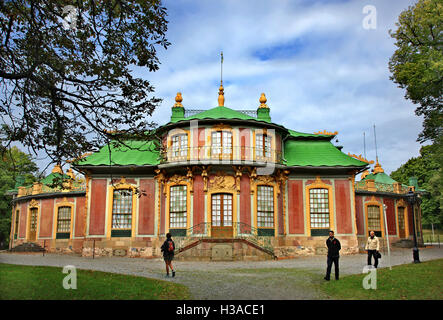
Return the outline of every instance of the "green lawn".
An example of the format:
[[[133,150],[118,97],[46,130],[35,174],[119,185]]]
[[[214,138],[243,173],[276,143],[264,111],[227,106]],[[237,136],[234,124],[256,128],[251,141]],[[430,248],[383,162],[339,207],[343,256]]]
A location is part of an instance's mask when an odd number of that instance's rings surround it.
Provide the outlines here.
[[[443,300],[443,259],[440,259],[416,264],[411,264],[396,266],[392,267],[392,271],[387,268],[377,269],[377,289],[364,289],[362,283],[363,279],[367,274],[352,275],[343,277],[338,281],[331,280],[322,284],[323,291],[330,297],[334,299],[352,299],[365,300],[369,299],[384,300]]]
[[[423,229],[423,240],[426,242],[430,242],[432,239],[432,230],[430,229]],[[434,230],[434,238],[433,242],[437,242],[438,241],[438,237],[439,235],[440,242],[443,243],[443,230],[435,229]]]
[[[5,264],[0,264],[0,300],[10,299],[41,300],[53,299],[56,300],[98,300],[117,299],[121,300],[128,299],[167,300],[174,300],[189,299],[190,297],[187,287],[170,282],[139,277],[94,271],[77,269],[77,289],[63,289],[63,279],[69,274],[64,274],[61,267],[29,266]]]

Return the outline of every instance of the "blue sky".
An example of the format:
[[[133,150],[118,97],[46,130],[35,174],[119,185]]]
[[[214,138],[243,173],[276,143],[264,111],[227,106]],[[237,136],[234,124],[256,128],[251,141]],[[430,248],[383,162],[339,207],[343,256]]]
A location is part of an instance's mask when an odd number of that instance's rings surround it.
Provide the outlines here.
[[[160,124],[168,123],[176,92],[182,92],[184,107],[192,109],[207,109],[217,106],[218,89],[220,78],[220,50],[224,55],[223,75],[225,90],[225,106],[235,109],[257,109],[261,92],[266,94],[271,112],[272,120],[294,130],[305,132],[313,132],[324,130],[339,132],[338,139],[345,153],[363,154],[363,132],[366,132],[366,154],[369,159],[375,160],[373,125],[376,125],[379,160],[386,172],[390,173],[410,158],[419,155],[420,144],[415,141],[421,129],[422,118],[414,115],[415,106],[404,98],[404,90],[397,87],[389,78],[388,61],[395,50],[394,41],[389,35],[389,29],[394,29],[399,14],[415,1],[297,1],[277,0],[273,1],[225,0],[214,1],[204,0],[167,0],[163,2],[168,10],[169,27],[167,38],[172,44],[168,50],[159,50],[159,56],[162,64],[158,72],[146,75],[143,70],[135,70],[138,74],[151,80],[156,89],[156,95],[164,99],[163,104],[153,113],[153,120]],[[362,8],[367,5],[374,5],[377,11],[377,29],[365,29],[362,22],[366,15]]]
[[[366,132],[366,154],[368,159],[375,160],[373,125],[376,124],[379,161],[388,174],[412,157],[419,156],[420,145],[416,140],[421,128],[422,118],[414,115],[416,106],[404,99],[404,90],[397,87],[389,78],[388,61],[395,50],[394,41],[389,35],[389,29],[393,29],[400,13],[415,2],[411,0],[380,1],[366,0],[333,1],[293,0],[165,0],[169,21],[167,37],[172,44],[167,50],[159,49],[158,53],[161,63],[160,70],[152,74],[142,68],[133,68],[136,75],[149,80],[156,89],[155,96],[163,99],[161,106],[154,112],[152,120],[161,125],[169,121],[176,92],[182,92],[184,107],[191,109],[209,109],[217,106],[218,89],[220,78],[220,50],[224,55],[223,75],[225,91],[225,106],[235,109],[257,109],[261,92],[266,94],[273,121],[294,130],[303,132],[338,131],[338,144],[343,146],[344,153],[363,154],[363,132]],[[377,16],[376,29],[365,29],[362,22],[367,15],[362,12],[366,5],[375,5]],[[45,161],[39,161],[40,168],[45,168]]]

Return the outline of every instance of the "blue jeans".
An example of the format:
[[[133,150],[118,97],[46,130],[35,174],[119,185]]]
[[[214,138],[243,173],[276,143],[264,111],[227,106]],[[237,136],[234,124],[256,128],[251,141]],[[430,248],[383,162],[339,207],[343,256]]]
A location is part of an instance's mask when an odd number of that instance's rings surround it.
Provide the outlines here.
[[[327,260],[327,268],[326,279],[330,279],[331,269],[332,269],[332,265],[334,262],[335,270],[335,279],[338,280],[339,278],[339,256],[335,257],[329,257],[328,255]]]

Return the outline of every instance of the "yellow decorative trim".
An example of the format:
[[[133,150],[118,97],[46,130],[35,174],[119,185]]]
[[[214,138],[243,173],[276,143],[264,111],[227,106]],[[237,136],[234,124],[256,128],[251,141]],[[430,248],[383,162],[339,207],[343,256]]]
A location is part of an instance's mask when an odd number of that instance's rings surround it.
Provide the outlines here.
[[[338,133],[337,131],[333,132],[329,132],[325,130],[323,131],[314,132],[314,134],[321,135],[319,134],[324,135],[337,135]]]
[[[380,224],[382,236],[383,238],[385,235],[384,226],[383,207],[383,203],[380,202],[376,200],[374,196],[372,196],[368,202],[367,200],[364,204],[365,221],[366,225],[366,236],[368,236],[370,231],[368,227],[368,206],[378,206],[380,211]]]
[[[276,177],[272,176],[256,175],[255,167],[252,172],[253,175],[255,172],[255,177],[251,179],[251,191],[254,195],[254,199],[253,218],[254,216],[253,226],[258,229],[258,196],[257,192],[258,186],[269,186],[273,187],[274,215],[274,228],[267,228],[268,229],[274,229],[274,236],[278,236],[278,215],[277,217],[278,210],[278,205],[277,196],[280,191],[279,184]],[[267,227],[259,227],[264,229]]]
[[[405,226],[404,224],[405,232],[405,238],[408,238],[409,236],[409,227],[408,210],[408,206],[402,198],[398,201],[397,202],[395,207],[397,219],[397,226],[398,236],[400,237],[399,221],[398,216],[398,209],[399,207],[403,207],[404,209],[404,218]]]
[[[334,203],[333,190],[332,186],[327,184],[321,180],[320,176],[316,176],[316,180],[311,184],[305,187],[305,194],[306,198],[305,205],[306,210],[305,210],[307,217],[306,222],[307,220],[307,232],[308,236],[311,236],[310,212],[310,190],[313,189],[319,188],[328,190],[329,213],[329,230],[333,229],[335,218]]]
[[[29,204],[28,207],[27,214],[28,212],[27,220],[26,237],[26,241],[29,241],[30,239],[30,228],[31,210],[33,208],[37,208],[36,228],[36,236],[34,240],[37,240],[39,231],[40,221],[40,206],[39,202],[34,199],[32,199]]]
[[[370,161],[363,157],[361,154],[357,156],[358,155],[348,153],[348,156],[352,157],[360,161],[365,162],[369,164],[373,164],[374,162],[375,161],[371,160]]]
[[[85,177],[86,185],[85,202],[84,221],[84,230],[83,234],[85,239],[86,239],[87,231],[88,213],[89,195],[89,190],[90,176],[86,174]]]
[[[235,188],[225,188],[227,187],[218,188],[218,185],[210,185],[209,189],[207,193],[207,221],[211,222],[212,224],[212,195],[220,193],[225,194],[231,194],[233,203],[232,204],[232,218],[233,226],[236,224],[237,220],[237,198]],[[236,237],[237,233],[237,229],[233,227],[233,237]],[[211,237],[212,233],[212,228],[208,228],[208,236]],[[230,177],[233,178],[235,177]]]
[[[190,212],[191,206],[190,208],[191,193],[190,188],[191,190],[191,184],[185,176],[174,175],[169,179],[165,185],[167,190],[165,203],[166,207],[165,214],[166,215],[165,220],[165,233],[168,233],[170,229],[170,191],[171,187],[175,186],[186,185],[186,203],[187,207],[186,214],[187,215],[186,224],[187,224],[186,229],[190,229]]]
[[[180,128],[175,128],[168,132],[167,143],[168,157],[168,161],[174,161],[174,159],[180,159],[183,157],[179,156],[175,157],[171,155],[170,157],[168,152],[172,152],[172,145],[173,137],[176,136],[182,135],[186,135],[187,141],[186,156],[186,160],[190,160],[191,153],[190,142],[191,137],[190,132],[190,130],[188,130]],[[182,151],[181,147],[180,145],[178,150]]]
[[[64,197],[62,202],[56,203],[54,208],[55,212],[55,216],[53,220],[54,221],[53,230],[53,239],[56,239],[57,228],[58,222],[58,211],[60,207],[70,207],[71,211],[70,233],[70,239],[74,238],[73,237],[74,211],[74,203],[72,202],[68,202],[66,197]]]
[[[108,218],[106,236],[109,239],[111,239],[112,222],[113,206],[113,192],[116,190],[123,190],[127,189],[132,191],[132,211],[131,224],[132,222],[131,229],[131,237],[135,239],[135,234],[136,230],[135,227],[136,221],[135,217],[136,211],[136,205],[137,197],[136,195],[137,187],[131,184],[127,183],[125,177],[121,177],[121,180],[117,184],[108,186],[108,210],[107,214]]]
[[[212,151],[212,136],[213,132],[221,131],[221,132],[230,132],[231,134],[231,153],[229,157],[226,157],[224,153],[223,152],[224,147],[223,146],[223,133],[222,134],[221,142],[222,142],[221,148],[221,152],[218,156],[219,161],[220,160],[227,159],[232,160],[234,156],[235,149],[234,146],[234,142],[237,141],[237,137],[236,132],[231,126],[221,123],[210,128],[206,128],[205,133],[207,134],[206,138],[207,144],[206,143],[207,149],[207,153],[206,155],[207,159],[213,159],[213,157],[211,153]]]

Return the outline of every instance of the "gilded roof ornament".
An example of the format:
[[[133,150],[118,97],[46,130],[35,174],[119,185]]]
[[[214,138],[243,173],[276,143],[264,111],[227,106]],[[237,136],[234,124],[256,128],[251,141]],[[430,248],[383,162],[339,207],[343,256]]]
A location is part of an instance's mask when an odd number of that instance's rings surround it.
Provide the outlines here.
[[[63,174],[63,172],[61,166],[58,164],[53,168],[52,173],[56,173]]]
[[[266,103],[267,101],[267,97],[266,99],[265,93],[261,93],[261,95],[259,101],[260,103],[259,108],[269,108]]]
[[[370,161],[363,157],[361,154],[357,156],[358,155],[348,153],[348,156],[352,157],[360,161],[365,162],[369,164],[373,164],[374,162],[375,161],[371,160]]]
[[[224,106],[224,100],[225,102],[224,93],[224,89],[222,83],[221,84],[219,88],[218,105],[220,106]]]
[[[329,132],[325,130],[324,131],[314,132],[314,134],[321,135],[319,134],[324,135],[337,135],[338,133],[337,131],[333,132]]]
[[[181,92],[178,92],[175,98],[176,104],[175,102],[174,107],[183,107],[182,103],[181,103],[183,100]]]
[[[377,173],[384,173],[384,171],[378,161],[378,158],[374,167],[374,171],[375,175]]]

